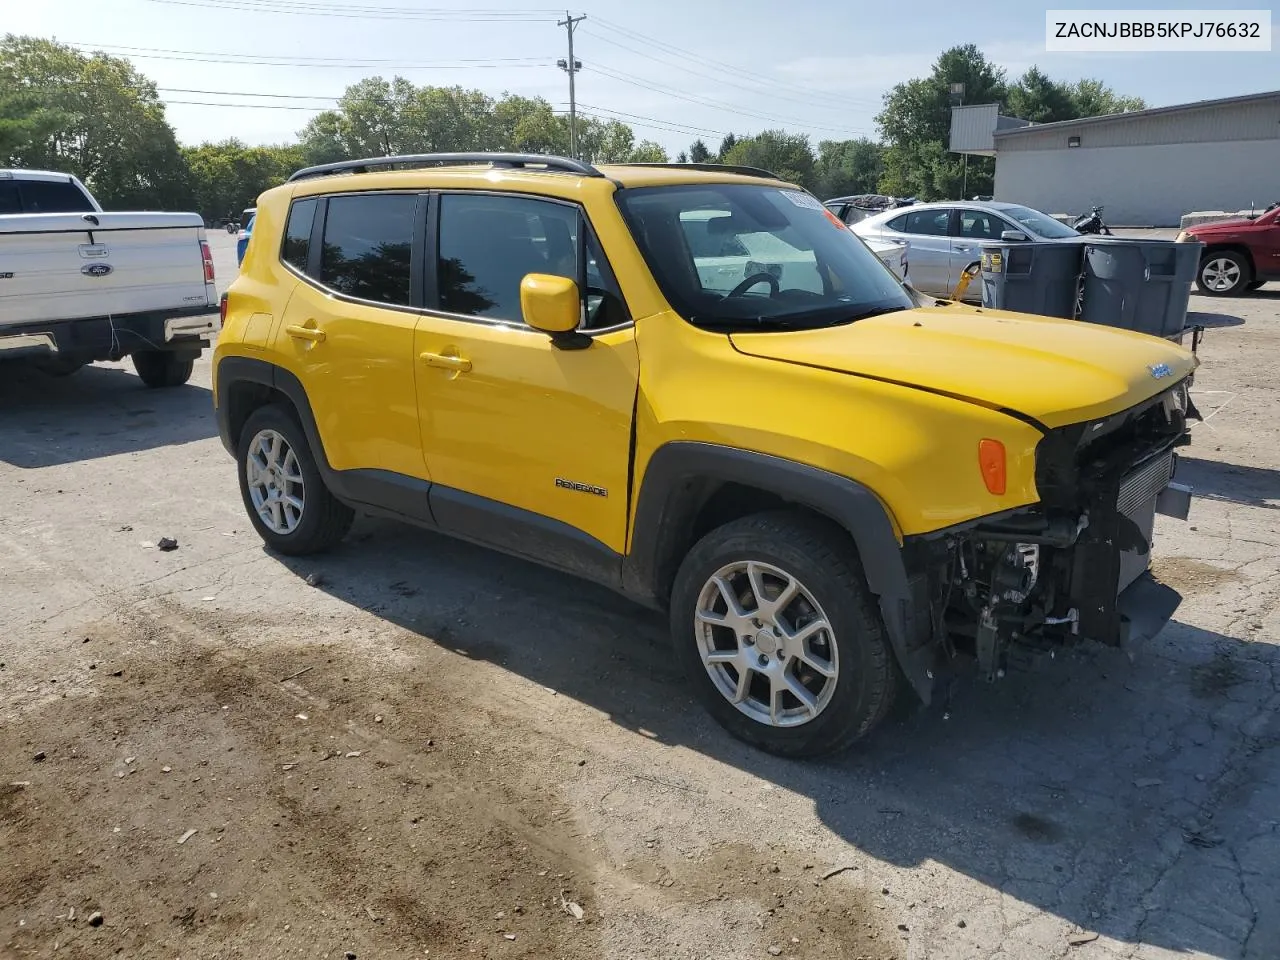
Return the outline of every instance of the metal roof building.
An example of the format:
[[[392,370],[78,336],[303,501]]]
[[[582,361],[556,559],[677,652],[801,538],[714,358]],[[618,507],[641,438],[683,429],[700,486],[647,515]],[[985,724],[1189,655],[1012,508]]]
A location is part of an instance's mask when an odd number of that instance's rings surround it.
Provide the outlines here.
[[[1183,214],[1198,210],[1239,210],[1280,200],[1280,90],[1086,119],[1025,126],[1001,125],[994,105],[987,105],[995,123],[985,125],[996,156],[995,197],[1053,213],[1084,214],[1095,204],[1105,206],[1105,219],[1115,225],[1177,227]],[[977,148],[968,118],[953,117],[953,151],[991,154]]]

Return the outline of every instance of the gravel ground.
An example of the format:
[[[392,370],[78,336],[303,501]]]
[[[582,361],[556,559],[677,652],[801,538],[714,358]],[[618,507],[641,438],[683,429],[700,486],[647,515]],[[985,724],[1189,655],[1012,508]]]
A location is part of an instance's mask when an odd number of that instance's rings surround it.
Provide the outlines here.
[[[363,519],[341,549],[320,559],[286,560],[265,553],[242,512],[232,463],[215,436],[206,359],[189,387],[147,392],[126,365],[101,364],[64,380],[4,373],[0,396],[0,957],[259,958],[735,958],[1278,958],[1280,950],[1280,428],[1276,420],[1280,290],[1273,286],[1248,299],[1192,302],[1211,316],[1194,397],[1209,420],[1197,426],[1181,474],[1199,490],[1190,523],[1159,521],[1157,571],[1187,598],[1162,635],[1127,652],[1089,645],[994,686],[963,684],[946,704],[896,720],[846,756],[823,763],[782,762],[738,745],[712,725],[683,689],[659,619],[587,584],[415,530]],[[214,237],[225,279],[230,240]]]

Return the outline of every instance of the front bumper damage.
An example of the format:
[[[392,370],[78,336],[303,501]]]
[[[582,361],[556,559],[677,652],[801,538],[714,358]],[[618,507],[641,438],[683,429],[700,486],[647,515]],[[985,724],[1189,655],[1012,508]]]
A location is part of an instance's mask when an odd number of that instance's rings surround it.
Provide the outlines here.
[[[924,551],[937,599],[938,636],[944,653],[970,646],[982,673],[994,679],[1019,661],[1086,638],[1115,646],[1156,634],[1172,616],[1181,598],[1175,591],[1155,581],[1149,572],[1156,513],[1186,519],[1190,508],[1191,488],[1173,482],[1177,464],[1176,448],[1188,442],[1187,417],[1194,414],[1184,381],[1157,397],[1115,416],[1047,432],[1037,451],[1037,485],[1042,500],[1036,506],[947,531]]]

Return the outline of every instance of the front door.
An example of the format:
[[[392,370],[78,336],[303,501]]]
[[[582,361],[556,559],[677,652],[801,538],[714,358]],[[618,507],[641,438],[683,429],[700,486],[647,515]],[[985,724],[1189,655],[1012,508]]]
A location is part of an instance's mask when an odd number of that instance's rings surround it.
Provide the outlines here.
[[[419,321],[414,341],[423,447],[433,482],[431,501],[436,522],[446,531],[600,579],[615,581],[625,547],[632,419],[639,382],[636,340],[611,274],[576,205],[512,194],[438,194],[432,221],[436,242],[434,291],[427,298],[437,308]],[[585,291],[583,329],[591,338],[568,350],[524,324],[519,295],[521,279],[532,272],[573,277]]]
[[[1002,232],[1016,228],[1001,217],[987,210],[966,208],[960,208],[957,212],[954,235],[951,239],[951,252],[948,277],[948,283],[951,289],[955,288],[964,269],[971,264],[981,260],[983,242],[1000,241]],[[966,295],[968,299],[981,300],[982,285],[978,283],[972,283]]]

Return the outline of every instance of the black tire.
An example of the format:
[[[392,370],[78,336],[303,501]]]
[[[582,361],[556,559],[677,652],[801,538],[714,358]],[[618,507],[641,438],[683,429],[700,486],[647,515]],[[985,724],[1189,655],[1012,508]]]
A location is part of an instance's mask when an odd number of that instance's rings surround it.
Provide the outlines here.
[[[354,519],[354,511],[331,494],[324,482],[304,433],[291,411],[284,407],[272,404],[258,408],[249,416],[241,432],[237,446],[237,469],[242,500],[251,523],[269,548],[284,555],[299,556],[323,552],[338,544],[348,532]],[[262,430],[271,430],[281,435],[294,452],[302,476],[304,495],[300,521],[290,533],[275,532],[264,523],[253,504],[247,473],[247,462],[252,441]]]
[[[138,375],[145,385],[152,388],[169,388],[186,384],[192,375],[194,367],[194,358],[180,358],[177,354],[167,351],[140,351],[132,354],[132,361]]]
[[[1247,257],[1233,250],[1214,250],[1203,255],[1196,276],[1196,287],[1200,293],[1210,296],[1237,296],[1244,292],[1253,280],[1253,269]],[[1234,265],[1236,272],[1236,281],[1229,286],[1211,286],[1205,279],[1206,270],[1218,271],[1223,262]]]
[[[1247,285],[1246,289],[1249,291],[1253,291],[1262,287],[1266,281],[1260,280],[1252,280]]]
[[[899,686],[899,672],[888,643],[874,597],[869,590],[854,546],[848,535],[829,522],[797,512],[772,512],[753,515],[724,525],[703,537],[686,556],[677,574],[670,606],[670,627],[676,655],[704,706],[732,735],[767,752],[788,757],[816,756],[841,751],[868,733],[888,714]],[[826,615],[839,663],[834,692],[817,716],[796,726],[772,726],[739,710],[714,683],[699,653],[695,622],[700,593],[715,573],[730,564],[747,560],[770,564],[800,581]]]

